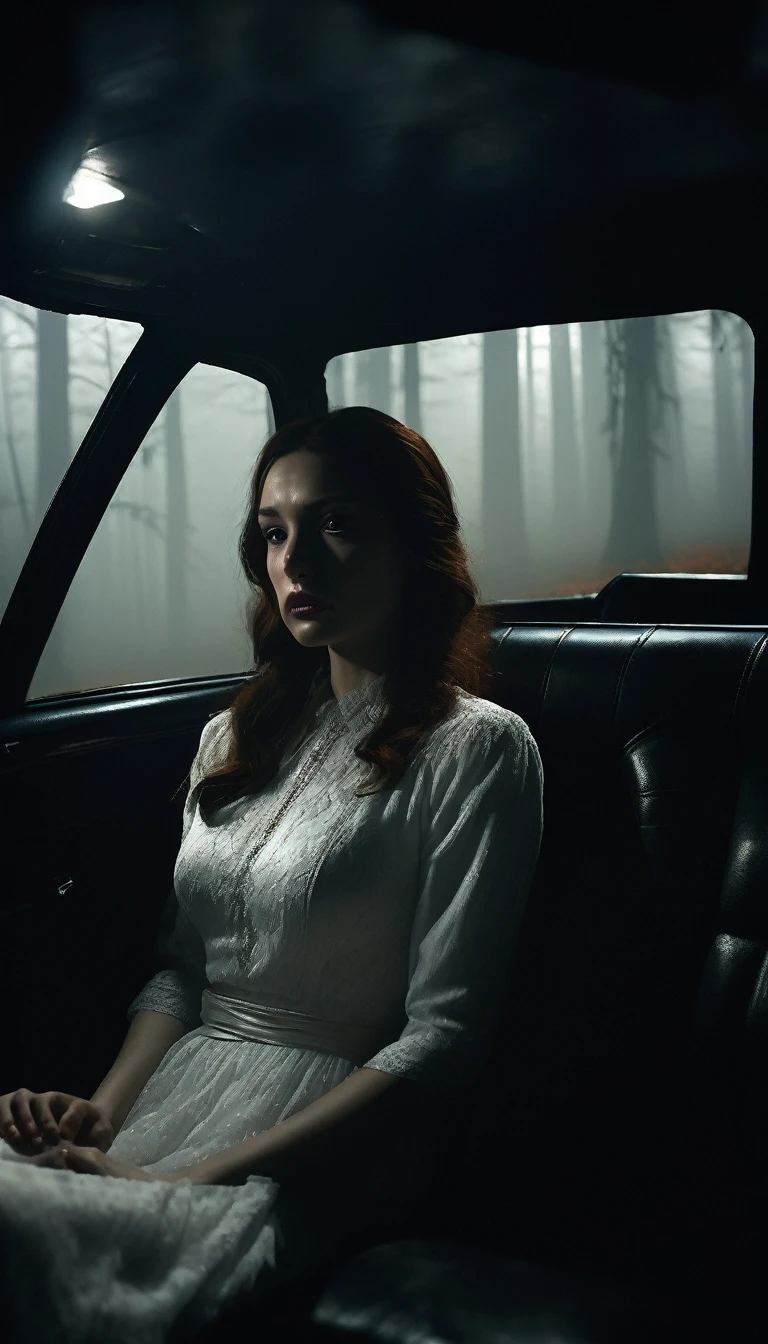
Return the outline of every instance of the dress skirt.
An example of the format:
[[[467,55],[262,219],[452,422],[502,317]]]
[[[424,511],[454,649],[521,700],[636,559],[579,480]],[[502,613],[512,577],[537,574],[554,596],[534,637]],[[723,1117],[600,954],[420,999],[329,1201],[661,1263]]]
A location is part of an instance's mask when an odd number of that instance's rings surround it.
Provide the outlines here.
[[[39,1168],[0,1142],[0,1272],[4,1341],[42,1339],[50,1344],[156,1344],[201,1327],[247,1294],[258,1296],[258,1279],[270,1284],[279,1280],[280,1254],[291,1255],[280,1220],[279,1185],[267,1177],[252,1176],[244,1185],[216,1186],[140,1181]],[[110,1155],[148,1170],[177,1171],[268,1129],[333,1088],[356,1070],[350,1061],[308,1049],[211,1037],[203,1026],[187,1034],[171,1048],[142,1091],[110,1150]]]

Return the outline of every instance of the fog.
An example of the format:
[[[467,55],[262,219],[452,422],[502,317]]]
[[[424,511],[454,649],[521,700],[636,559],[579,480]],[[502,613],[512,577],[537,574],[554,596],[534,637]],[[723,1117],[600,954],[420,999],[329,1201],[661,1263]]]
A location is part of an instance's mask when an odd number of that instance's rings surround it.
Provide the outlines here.
[[[462,529],[483,600],[594,591],[621,570],[744,573],[749,550],[753,336],[746,324],[730,313],[705,312],[480,334],[340,356],[327,367],[330,405],[372,404],[419,428],[433,444],[452,481]],[[271,426],[265,388],[241,375],[199,364],[185,380],[145,439],[114,497],[68,594],[31,688],[32,696],[127,683],[246,670],[252,663],[244,619],[247,590],[237,562],[237,539],[253,464]],[[32,539],[69,462],[118,370],[141,333],[137,325],[105,319],[42,313],[5,299],[0,300],[0,611],[4,609]]]
[[[754,341],[750,328],[737,316],[716,310],[652,318],[547,326],[448,339],[339,357],[328,368],[329,397],[336,404],[370,403],[421,429],[436,449],[453,482],[463,529],[485,601],[595,591],[618,572],[745,572],[750,528]]]

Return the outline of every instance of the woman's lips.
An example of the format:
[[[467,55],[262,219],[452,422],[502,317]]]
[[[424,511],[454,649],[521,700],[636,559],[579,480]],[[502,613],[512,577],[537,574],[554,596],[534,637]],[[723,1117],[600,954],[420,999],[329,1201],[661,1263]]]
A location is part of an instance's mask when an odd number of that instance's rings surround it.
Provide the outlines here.
[[[330,608],[331,604],[325,603],[310,603],[302,605],[296,604],[288,608],[289,614],[297,616],[307,618],[320,613]]]

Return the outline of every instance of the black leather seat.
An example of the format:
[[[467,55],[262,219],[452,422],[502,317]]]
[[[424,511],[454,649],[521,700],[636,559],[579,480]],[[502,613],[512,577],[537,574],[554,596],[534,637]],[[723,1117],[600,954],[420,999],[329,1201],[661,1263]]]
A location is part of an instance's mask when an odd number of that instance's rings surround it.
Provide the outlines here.
[[[462,1137],[427,1219],[428,1239],[380,1246],[347,1259],[320,1295],[307,1338],[524,1340],[629,1338],[630,1302],[643,1301],[654,1323],[643,1338],[758,1339],[765,1329],[764,1201],[768,1024],[768,636],[763,628],[552,625],[498,625],[495,634],[496,700],[524,716],[540,744],[545,768],[545,838],[513,971],[505,1019],[491,1063],[463,1106]],[[572,1274],[583,1274],[584,1299],[571,1292]],[[606,1284],[635,1283],[628,1297]]]
[[[326,1289],[314,1313],[318,1341],[396,1340],[409,1344],[473,1344],[480,1339],[515,1344],[644,1344],[659,1320],[652,1306],[652,1293],[593,1270],[532,1264],[459,1242],[406,1240],[373,1247],[340,1268]]]

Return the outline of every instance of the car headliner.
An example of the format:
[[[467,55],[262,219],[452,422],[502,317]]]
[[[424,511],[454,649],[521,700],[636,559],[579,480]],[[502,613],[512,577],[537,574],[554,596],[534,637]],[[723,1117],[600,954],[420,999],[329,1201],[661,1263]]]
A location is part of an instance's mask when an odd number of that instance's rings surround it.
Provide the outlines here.
[[[132,316],[166,315],[187,325],[228,329],[230,348],[267,356],[295,348],[324,359],[343,350],[508,326],[710,307],[730,307],[754,322],[755,275],[764,239],[765,75],[768,38],[764,24],[746,25],[756,6],[734,3],[711,30],[703,16],[685,27],[686,5],[628,6],[595,43],[597,18],[582,15],[579,46],[570,6],[550,6],[550,64],[543,22],[491,22],[489,4],[476,6],[477,23],[440,20],[435,6],[394,4],[265,2],[94,9],[82,16],[77,92],[38,166],[25,218],[26,250],[8,254],[0,280],[6,293],[44,307]],[[87,149],[122,184],[127,200],[85,212],[63,204],[60,189]],[[633,62],[633,37],[647,58]]]

